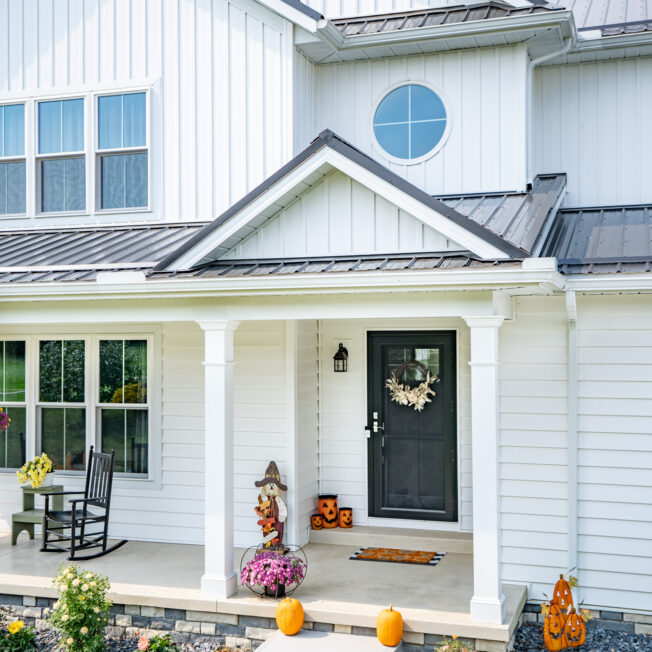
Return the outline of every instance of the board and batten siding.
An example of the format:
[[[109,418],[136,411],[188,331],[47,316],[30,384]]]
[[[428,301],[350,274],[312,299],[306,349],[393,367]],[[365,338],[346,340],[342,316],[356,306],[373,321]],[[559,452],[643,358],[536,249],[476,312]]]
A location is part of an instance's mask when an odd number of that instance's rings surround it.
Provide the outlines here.
[[[458,406],[459,528],[464,531],[472,531],[472,490],[469,351],[468,331],[460,320],[445,320],[407,319],[403,320],[325,320],[321,322],[320,447],[319,456],[320,492],[338,494],[340,505],[353,507],[354,524],[369,525],[368,510],[367,426],[367,332],[390,330],[437,330],[458,329]],[[349,352],[347,373],[334,373],[332,357],[340,342],[344,343]],[[405,527],[429,527],[422,522],[396,520],[395,525]],[[429,525],[436,529],[446,528],[442,522],[433,522]]]
[[[459,250],[463,248],[343,173],[335,170],[307,191],[289,206],[260,227],[222,258],[228,259],[292,257],[375,253]]]
[[[512,46],[324,65],[316,68],[315,133],[328,128],[418,187],[431,194],[443,194],[467,192],[522,191],[526,185],[526,88],[527,60],[526,45]],[[393,86],[411,81],[428,83],[440,94],[447,108],[450,131],[447,140],[435,155],[420,163],[409,165],[396,163],[386,157],[385,152],[373,144],[372,133],[373,112],[377,103]]]
[[[652,297],[647,295],[578,296],[577,336],[578,340],[578,499],[579,576],[583,599],[588,605],[624,610],[652,612]]]
[[[590,206],[647,203],[652,202],[652,184],[646,182],[652,175],[652,123],[649,118],[649,108],[652,104],[652,57],[538,68],[534,74],[534,149],[535,173],[567,172],[566,206]]]
[[[172,2],[151,0],[0,0],[0,83],[0,94],[9,101],[91,91],[117,91],[138,85],[151,88],[150,133],[151,212],[104,214],[47,218],[48,224],[123,220],[210,220],[218,215],[281,166],[292,154],[293,127],[292,84],[293,50],[291,24],[252,0],[183,0]],[[25,218],[3,219],[3,225],[24,224]],[[31,125],[27,124],[28,150],[34,147]]]
[[[515,302],[515,319],[505,322],[500,330],[500,502],[502,581],[529,584],[528,599],[543,599],[543,593],[549,594],[559,573],[567,571],[568,555],[567,460],[567,324],[564,298],[518,297]]]

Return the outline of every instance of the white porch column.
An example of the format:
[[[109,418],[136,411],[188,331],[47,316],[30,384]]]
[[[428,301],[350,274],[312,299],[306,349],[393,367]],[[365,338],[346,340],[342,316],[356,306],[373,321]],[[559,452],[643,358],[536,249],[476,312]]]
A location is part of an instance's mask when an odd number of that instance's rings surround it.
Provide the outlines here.
[[[234,332],[239,322],[231,321],[199,322],[205,333],[205,478],[204,532],[205,568],[201,581],[201,591],[212,597],[225,598],[235,593],[237,588],[236,575],[234,571],[233,542],[233,370]]]
[[[473,535],[474,593],[470,603],[471,620],[498,624],[502,623],[504,614],[504,597],[502,593],[500,574],[499,463],[499,330],[504,318],[497,316],[465,318],[470,328],[471,352],[472,458],[473,486]]]

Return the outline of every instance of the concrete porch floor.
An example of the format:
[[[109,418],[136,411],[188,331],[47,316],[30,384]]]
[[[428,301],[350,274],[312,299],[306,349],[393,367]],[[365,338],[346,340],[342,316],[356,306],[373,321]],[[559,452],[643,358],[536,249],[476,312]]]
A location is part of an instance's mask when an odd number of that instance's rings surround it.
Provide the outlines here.
[[[310,543],[305,549],[309,566],[307,578],[295,594],[304,606],[306,620],[374,628],[378,612],[391,602],[403,615],[406,631],[501,641],[508,642],[526,597],[525,587],[507,585],[503,587],[506,600],[506,625],[494,625],[472,622],[469,613],[469,602],[472,595],[472,555],[450,552],[436,567],[348,560],[357,548],[351,546]],[[257,598],[245,587],[240,587],[236,595],[226,600],[211,600],[201,594],[198,587],[203,570],[203,546],[139,542],[130,543],[103,558],[79,563],[84,567],[108,576],[112,584],[111,599],[119,604],[131,604],[269,617],[274,617],[276,601]],[[54,597],[51,580],[65,558],[64,554],[38,552],[40,541],[30,541],[22,534],[16,546],[10,546],[9,533],[0,535],[0,593]],[[235,560],[238,571],[242,550],[235,550]]]

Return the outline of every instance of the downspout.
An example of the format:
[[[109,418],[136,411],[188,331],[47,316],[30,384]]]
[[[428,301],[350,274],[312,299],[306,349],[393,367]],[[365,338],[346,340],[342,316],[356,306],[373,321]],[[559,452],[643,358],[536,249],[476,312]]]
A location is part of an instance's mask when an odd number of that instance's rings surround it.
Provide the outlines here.
[[[533,75],[535,67],[545,62],[566,54],[569,50],[573,41],[570,37],[565,39],[563,47],[556,51],[547,54],[532,60],[528,63],[527,78],[527,101],[526,116],[527,148],[527,182],[532,183],[534,175],[534,171],[533,152],[534,148],[533,137],[533,106],[534,102],[533,93]]]
[[[568,290],[566,296],[568,365],[567,380],[568,384],[567,397],[567,428],[568,432],[567,451],[568,542],[568,573],[578,573],[578,565],[578,386],[577,307],[575,290]]]

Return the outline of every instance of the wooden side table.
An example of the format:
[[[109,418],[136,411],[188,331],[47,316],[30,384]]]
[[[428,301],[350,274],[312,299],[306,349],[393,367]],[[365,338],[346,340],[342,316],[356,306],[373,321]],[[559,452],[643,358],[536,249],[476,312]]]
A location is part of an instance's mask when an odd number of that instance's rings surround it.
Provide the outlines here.
[[[30,539],[34,539],[34,524],[43,524],[44,513],[44,509],[35,509],[35,495],[45,493],[54,493],[64,491],[63,485],[53,485],[49,487],[33,488],[29,485],[21,487],[23,494],[23,511],[12,514],[12,529],[11,544],[16,545],[17,537],[21,531],[27,531],[29,535]],[[52,509],[58,511],[63,511],[63,496],[52,496]]]

